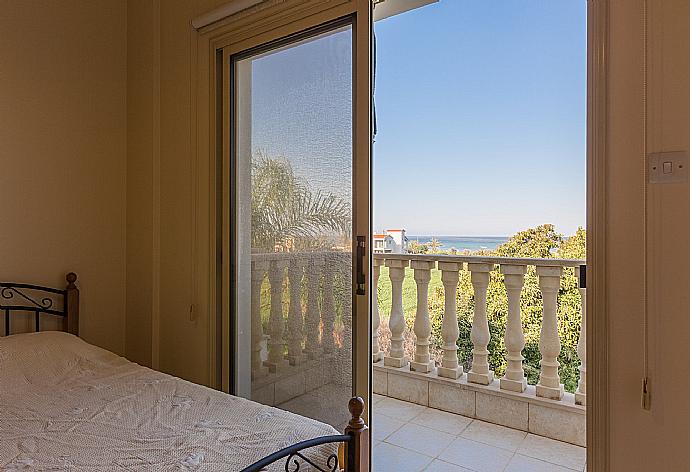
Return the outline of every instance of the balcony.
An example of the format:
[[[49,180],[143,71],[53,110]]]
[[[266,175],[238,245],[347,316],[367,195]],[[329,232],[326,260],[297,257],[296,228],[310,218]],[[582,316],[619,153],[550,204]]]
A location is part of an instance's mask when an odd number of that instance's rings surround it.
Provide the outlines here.
[[[378,290],[373,293],[372,327],[374,405],[372,411],[375,468],[382,471],[406,457],[406,466],[396,465],[394,470],[454,470],[499,471],[581,470],[584,466],[586,383],[584,260],[538,259],[448,255],[374,254],[372,283],[380,289],[388,284],[390,294],[378,301]],[[251,254],[251,398],[342,427],[348,416],[333,405],[344,405],[352,389],[348,380],[351,370],[351,253],[325,250],[324,252]],[[583,316],[576,351],[579,359],[578,378],[572,393],[565,391],[559,373],[560,340],[558,319],[559,293],[562,283],[569,283],[577,297],[575,304]],[[540,362],[531,368],[528,384],[523,357],[525,338],[521,316],[521,294],[530,289],[540,304],[531,308],[540,329],[536,340]],[[505,332],[498,341],[490,332],[487,314],[487,291],[500,289],[506,299]],[[472,308],[469,336],[460,336],[457,296],[461,284],[471,284]],[[505,367],[498,376],[491,369],[491,359],[505,358]],[[412,312],[403,300],[404,285],[408,300],[412,292],[416,302]],[[471,345],[467,359],[459,354],[459,346]],[[431,279],[443,287],[430,294]],[[430,437],[419,436],[428,429]]]
[[[393,398],[581,446],[586,444],[586,381],[585,300],[584,273],[580,274],[585,262],[580,260],[506,258],[499,257],[392,254],[374,254],[373,283],[378,287],[382,267],[387,269],[391,287],[389,316],[382,326],[377,299],[373,304],[373,389],[376,394]],[[559,376],[559,355],[561,351],[557,313],[561,279],[567,274],[571,277],[581,275],[579,292],[582,320],[577,348],[580,363],[577,390],[573,393],[565,392]],[[521,314],[520,298],[527,271],[536,275],[542,303],[541,324],[538,342],[541,357],[538,380],[534,386],[527,383],[522,353],[525,343]],[[506,366],[504,374],[498,379],[490,369],[488,348],[491,340],[487,315],[487,291],[492,273],[503,286],[507,297],[506,325],[504,338]],[[457,288],[463,273],[471,281],[474,303],[470,340],[472,345],[471,359],[458,359],[459,332],[456,300]],[[430,352],[432,325],[429,312],[429,286],[433,271],[440,271],[443,288],[444,308],[442,316],[440,362],[435,362]],[[407,327],[403,311],[403,283],[411,268],[415,284],[417,300],[412,332]],[[386,342],[381,342],[381,333],[386,333]]]

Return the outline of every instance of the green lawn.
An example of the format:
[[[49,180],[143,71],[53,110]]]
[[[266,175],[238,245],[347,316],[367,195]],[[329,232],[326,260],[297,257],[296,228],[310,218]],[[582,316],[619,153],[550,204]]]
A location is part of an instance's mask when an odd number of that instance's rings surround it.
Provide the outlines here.
[[[413,276],[414,271],[410,268],[406,268],[406,275],[403,284],[403,309],[406,319],[414,318],[416,309],[417,301],[416,283]],[[382,317],[388,318],[390,314],[391,302],[391,284],[388,267],[383,266],[381,268],[378,286],[378,298],[379,312]],[[431,272],[431,280],[429,286],[429,293],[432,294],[437,287],[442,287],[441,276],[441,271],[434,269]]]

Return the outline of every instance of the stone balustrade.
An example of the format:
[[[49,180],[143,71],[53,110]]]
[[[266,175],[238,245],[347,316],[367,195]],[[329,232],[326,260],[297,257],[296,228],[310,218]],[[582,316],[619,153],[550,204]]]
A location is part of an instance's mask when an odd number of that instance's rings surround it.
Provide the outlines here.
[[[379,340],[381,321],[376,290],[372,290],[372,351],[374,392],[578,444],[584,444],[584,407],[586,403],[585,280],[584,261],[576,260],[512,258],[474,256],[392,254],[373,254],[372,285],[378,288],[384,266],[391,285],[391,303],[387,323],[391,341],[383,347]],[[252,398],[277,406],[327,384],[351,378],[351,323],[352,257],[351,253],[324,251],[312,253],[285,253],[253,254],[251,265],[251,360]],[[580,378],[575,395],[565,392],[559,378],[559,354],[561,349],[557,315],[557,298],[563,272],[573,272],[579,274],[582,309],[582,326],[577,351],[580,362]],[[542,355],[537,385],[528,385],[523,364],[525,338],[521,318],[520,296],[528,273],[536,273],[543,303],[539,350]],[[507,298],[506,329],[504,337],[506,370],[496,379],[489,363],[491,342],[487,312],[487,292],[492,274],[500,274]],[[459,282],[464,272],[472,285],[474,296],[471,330],[469,334],[472,350],[467,360],[458,357],[459,330],[457,300]],[[444,293],[440,339],[432,338],[432,321],[429,310],[430,283],[433,271],[439,271]],[[407,276],[412,278],[416,289],[416,308],[411,328],[414,348],[410,353],[410,335],[403,310],[403,288]],[[441,351],[438,359],[434,358],[436,347]]]
[[[251,359],[252,399],[271,405],[279,405],[330,383],[349,384],[352,357],[351,276],[352,258],[351,253],[331,251],[309,252],[251,254]]]
[[[392,254],[374,254],[374,284],[378,286],[381,267],[387,267],[391,285],[391,303],[388,324],[391,339],[389,352],[380,352],[377,328],[382,326],[376,298],[373,304],[372,334],[374,373],[374,392],[530,431],[531,422],[538,423],[539,408],[555,408],[559,411],[573,413],[574,426],[559,431],[555,428],[536,433],[575,443],[584,443],[584,406],[586,402],[586,374],[585,307],[584,260],[513,258],[477,256]],[[582,320],[577,352],[580,362],[580,378],[575,395],[566,393],[559,377],[559,356],[561,349],[558,327],[558,294],[564,272],[572,273],[573,267],[579,278]],[[535,386],[528,385],[523,362],[525,339],[521,318],[520,296],[529,267],[534,266],[543,303],[539,347],[541,356],[539,378]],[[487,291],[492,273],[501,274],[507,300],[506,328],[504,337],[506,368],[500,379],[495,379],[489,364],[490,331],[487,316]],[[460,275],[467,270],[474,294],[474,306],[469,340],[472,344],[471,359],[458,359],[459,329],[456,299]],[[442,352],[437,366],[429,357],[431,322],[428,306],[429,282],[433,270],[439,270],[444,290],[444,302],[438,346]],[[402,346],[406,327],[403,309],[403,287],[408,266],[412,269],[417,296],[417,303],[412,331],[414,335],[414,354],[408,359]],[[490,414],[486,394],[491,395],[498,410]],[[463,364],[471,360],[469,372],[463,372]],[[453,399],[452,385],[458,388]],[[521,412],[513,418],[508,418],[516,411]]]

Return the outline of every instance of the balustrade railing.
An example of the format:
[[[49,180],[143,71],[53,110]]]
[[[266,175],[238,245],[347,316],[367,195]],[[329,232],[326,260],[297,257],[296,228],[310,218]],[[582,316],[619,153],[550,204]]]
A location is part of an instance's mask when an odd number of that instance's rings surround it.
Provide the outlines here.
[[[506,326],[504,339],[506,367],[504,375],[497,381],[501,390],[523,393],[527,386],[522,352],[525,346],[525,336],[522,325],[520,299],[528,269],[534,266],[543,303],[539,348],[541,359],[536,395],[561,401],[564,390],[559,377],[559,355],[561,350],[557,314],[557,297],[565,267],[574,269],[578,276],[582,315],[581,329],[577,348],[580,376],[575,397],[576,404],[586,405],[586,314],[585,261],[579,260],[442,255],[373,254],[372,284],[378,287],[382,266],[387,268],[391,286],[391,302],[388,326],[390,333],[390,348],[384,353],[379,342],[380,317],[376,290],[372,291],[372,361],[396,369],[406,368],[422,376],[434,372],[440,377],[451,379],[465,378],[468,383],[488,385],[494,381],[494,373],[490,368],[490,334],[487,313],[487,290],[492,272],[501,273],[507,300]],[[351,319],[349,315],[351,280],[351,253],[324,251],[312,253],[281,253],[253,254],[251,266],[251,367],[253,379],[260,379],[271,373],[279,373],[308,361],[334,354],[351,355]],[[465,373],[462,366],[465,360],[458,357],[459,328],[457,302],[458,285],[463,271],[468,271],[474,294],[474,307],[470,337],[472,345],[471,368]],[[444,297],[439,347],[442,352],[437,366],[431,355],[432,324],[428,306],[431,275],[434,270],[440,271]],[[408,268],[412,270],[417,300],[412,330],[414,334],[414,352],[410,359],[405,356],[404,335],[407,327],[403,310],[403,286]]]
[[[456,300],[461,271],[469,271],[474,294],[474,308],[470,338],[473,347],[471,355],[471,368],[466,374],[466,382],[481,385],[490,385],[494,379],[494,373],[490,368],[488,347],[491,341],[487,313],[487,290],[492,272],[498,271],[502,276],[508,304],[504,344],[506,349],[506,369],[498,384],[500,389],[515,392],[524,392],[527,386],[522,353],[525,346],[525,338],[521,318],[520,297],[528,267],[534,266],[543,303],[539,348],[541,356],[539,381],[536,386],[536,396],[560,401],[565,393],[559,377],[559,355],[561,351],[557,314],[558,310],[557,297],[565,268],[574,268],[579,280],[582,320],[577,352],[580,362],[580,377],[575,398],[577,404],[586,405],[586,364],[585,261],[565,259],[544,259],[477,256],[392,254],[374,254],[374,285],[378,286],[381,266],[387,267],[391,285],[391,305],[388,323],[391,339],[389,352],[381,353],[378,340],[381,321],[376,297],[372,309],[373,362],[379,362],[382,356],[385,367],[407,368],[422,375],[435,371],[439,377],[458,379],[464,375],[462,364],[463,360],[458,358],[459,325]],[[444,308],[441,326],[441,344],[442,356],[437,367],[429,356],[431,322],[428,307],[429,280],[433,269],[439,269],[444,290]],[[413,360],[406,359],[403,342],[406,325],[403,310],[403,287],[407,266],[412,268],[417,294],[417,304],[413,328],[415,339]]]
[[[323,359],[329,355],[351,356],[351,316],[347,313],[350,309],[351,253],[322,250],[321,252],[268,253],[252,254],[251,263],[251,367],[252,379],[260,379],[271,373],[288,373],[307,361]]]

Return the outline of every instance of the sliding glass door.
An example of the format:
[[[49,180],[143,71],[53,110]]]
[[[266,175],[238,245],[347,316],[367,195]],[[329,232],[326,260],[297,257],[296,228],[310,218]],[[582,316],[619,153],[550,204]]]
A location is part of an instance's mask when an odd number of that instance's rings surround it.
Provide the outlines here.
[[[228,47],[223,65],[227,69],[225,111],[230,117],[226,135],[228,159],[228,284],[230,382],[233,393],[331,424],[342,431],[349,417],[347,402],[354,392],[369,397],[369,309],[364,279],[370,268],[364,242],[369,231],[369,153],[357,154],[357,138],[370,143],[370,135],[357,134],[356,16],[352,15],[276,40],[239,51]],[[357,324],[362,334],[355,343]],[[359,234],[362,248],[357,252]]]

